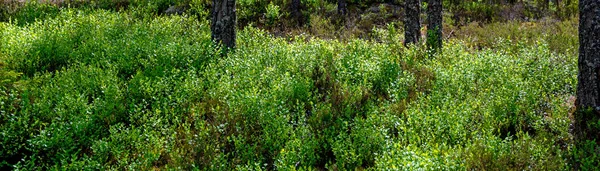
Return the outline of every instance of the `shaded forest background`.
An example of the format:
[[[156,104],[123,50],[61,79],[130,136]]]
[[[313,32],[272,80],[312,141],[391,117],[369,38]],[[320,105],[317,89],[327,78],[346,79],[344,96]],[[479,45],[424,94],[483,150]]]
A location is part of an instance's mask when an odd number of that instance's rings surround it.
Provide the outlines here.
[[[294,16],[290,0],[238,0],[237,5],[237,21],[239,29],[250,25],[251,26],[262,28],[277,36],[290,36],[304,34],[329,39],[337,38],[342,39],[362,38],[367,39],[375,38],[373,32],[377,29],[385,29],[390,25],[403,29],[404,1],[398,0],[366,0],[362,1],[352,0],[347,1],[347,15],[339,14],[337,10],[337,1],[331,0],[303,0],[298,10],[300,15]],[[559,21],[573,19],[577,15],[578,1],[568,0],[443,0],[444,14],[444,36],[447,38],[459,36],[471,36],[477,32],[476,28],[492,23],[505,22],[530,22],[541,21],[553,23]],[[116,11],[143,7],[144,12],[159,15],[168,15],[177,14],[196,15],[200,18],[207,18],[210,13],[212,1],[208,0],[159,0],[155,1],[133,0],[102,0],[96,1],[74,0],[40,0],[39,2],[50,4],[60,7],[79,7],[107,9]],[[25,5],[25,1],[9,0],[3,0],[3,4],[0,10],[0,21],[7,21],[13,19],[21,24],[31,22],[36,18],[46,15],[52,15],[56,9],[49,6],[43,7],[34,7],[30,5]],[[425,21],[426,2],[423,1],[422,23]]]

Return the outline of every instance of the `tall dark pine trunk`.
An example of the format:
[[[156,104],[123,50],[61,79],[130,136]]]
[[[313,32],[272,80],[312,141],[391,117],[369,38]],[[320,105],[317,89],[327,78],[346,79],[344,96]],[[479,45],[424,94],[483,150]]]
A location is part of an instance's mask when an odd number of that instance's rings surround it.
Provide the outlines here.
[[[211,29],[212,33],[212,38],[215,42],[219,43],[228,48],[234,48],[235,46],[236,35],[235,30],[236,23],[235,0],[213,0],[212,17]]]
[[[562,15],[561,6],[561,0],[555,0],[556,12],[556,13],[559,18],[563,17],[560,15]]]
[[[428,46],[434,53],[439,51],[442,47],[442,12],[442,4],[441,0],[428,0],[427,19],[427,25],[428,23],[427,30],[427,42],[426,42]]]
[[[576,140],[591,140],[596,139],[596,143],[600,141],[600,125],[598,125],[598,119],[600,119],[600,33],[600,2],[597,0],[580,0],[579,7],[580,14],[579,27],[579,39],[580,43],[578,65],[579,72],[578,77],[577,96],[576,105],[578,112],[575,113],[574,132]]]
[[[419,19],[420,11],[420,0],[406,0],[405,3],[405,14],[404,18],[405,36],[405,45],[412,44],[419,42],[420,38],[420,17]]]
[[[337,9],[338,7],[337,11],[338,9],[338,14],[342,15],[346,15],[347,11],[347,5],[346,0],[338,0],[338,5]]]
[[[301,5],[301,0],[291,0],[291,4],[292,16],[294,19],[297,25],[299,26],[303,24],[302,20]]]

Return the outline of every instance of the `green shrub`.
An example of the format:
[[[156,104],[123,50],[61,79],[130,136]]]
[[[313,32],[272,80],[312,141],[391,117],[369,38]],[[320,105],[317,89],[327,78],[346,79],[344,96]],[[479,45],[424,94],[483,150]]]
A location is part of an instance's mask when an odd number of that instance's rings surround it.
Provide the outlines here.
[[[123,14],[116,14],[103,11],[87,13],[65,10],[56,19],[39,22],[25,28],[10,28],[6,30],[5,34],[28,34],[14,39],[9,39],[3,49],[11,58],[7,59],[13,69],[20,71],[29,76],[33,76],[36,72],[52,72],[76,63],[93,64],[103,64],[112,63],[118,65],[119,75],[125,78],[135,74],[141,68],[152,68],[143,72],[153,72],[157,74],[171,67],[183,69],[191,67],[200,68],[213,52],[214,48],[202,48],[204,47],[212,47],[206,25],[196,22],[194,18],[185,18],[177,16],[166,18],[151,19],[140,22]],[[197,32],[190,32],[189,29],[206,30]],[[15,51],[15,47],[24,50]]]
[[[23,26],[34,22],[38,20],[43,20],[47,18],[52,18],[58,14],[60,9],[57,5],[44,3],[40,3],[37,1],[27,1],[23,6],[19,7],[15,7],[16,11],[11,15],[10,19],[18,25]]]
[[[210,7],[209,7],[212,3],[212,1],[208,0],[191,0],[190,4],[189,2],[191,13],[196,15],[198,19],[200,19],[202,22],[202,19],[208,19],[208,17],[210,13]]]
[[[387,30],[379,29],[376,41],[356,39],[345,42],[300,36],[279,39],[258,28],[247,27],[238,32],[238,48],[223,56],[215,54],[220,50],[211,41],[207,21],[190,16],[165,16],[145,14],[143,6],[119,12],[95,9],[63,9],[54,17],[21,26],[11,23],[0,23],[0,76],[3,80],[0,100],[0,160],[4,168],[31,170],[59,169],[118,170],[313,170],[328,169],[351,170],[370,169],[427,170],[504,169],[565,170],[570,157],[579,159],[585,168],[594,168],[594,155],[585,152],[596,147],[592,144],[574,147],[568,129],[571,104],[566,100],[575,95],[576,75],[576,60],[571,53],[555,53],[550,41],[557,40],[528,37],[518,39],[537,40],[531,42],[502,38],[494,39],[482,36],[486,48],[473,48],[478,44],[452,39],[445,43],[441,54],[429,56],[423,47],[415,46],[407,48],[400,45],[395,25],[389,25]],[[522,31],[534,35],[544,35],[536,31]]]
[[[590,140],[588,140],[584,142],[580,142],[573,150],[573,164],[580,169],[585,170],[592,170],[600,168],[599,157],[600,157],[598,151],[600,150],[600,146],[595,142]]]
[[[104,137],[110,125],[126,119],[124,109],[119,105],[124,98],[120,89],[121,84],[113,70],[104,71],[95,67],[86,67],[79,69],[73,69],[60,71],[53,77],[47,74],[38,79],[46,81],[35,83],[29,83],[33,86],[39,86],[39,89],[29,89],[24,91],[21,97],[21,103],[19,108],[11,114],[5,113],[3,118],[4,122],[12,120],[16,122],[8,122],[2,126],[2,134],[7,136],[2,142],[4,156],[8,158],[17,157],[30,157],[20,163],[26,165],[33,164],[39,167],[48,167],[54,164],[64,165],[65,159],[71,159],[72,155],[78,156],[91,154],[90,147],[93,142]],[[23,154],[31,154],[31,156],[23,156]]]
[[[501,40],[509,40],[516,43],[524,44],[528,46],[534,46],[538,41],[542,40],[550,46],[550,48],[553,52],[571,55],[577,52],[578,45],[578,41],[577,30],[578,26],[577,25],[578,21],[575,17],[564,21],[543,20],[539,22],[518,22],[514,21],[505,23],[492,23],[483,26],[477,23],[472,23],[459,29],[459,30],[456,34],[458,40],[465,40],[468,45],[480,48],[497,48],[496,43]],[[511,46],[517,48],[519,46]]]
[[[280,10],[279,6],[278,5],[274,5],[272,1],[266,8],[266,14],[267,22],[267,26],[271,26],[275,24],[279,19],[281,17]]]
[[[389,149],[385,150],[381,155],[377,157],[377,164],[375,168],[378,169],[409,170],[465,170],[465,166],[461,163],[461,159],[456,156],[457,151],[442,144],[431,144],[424,147],[422,146],[417,147],[410,145],[393,144],[391,145],[387,145]]]

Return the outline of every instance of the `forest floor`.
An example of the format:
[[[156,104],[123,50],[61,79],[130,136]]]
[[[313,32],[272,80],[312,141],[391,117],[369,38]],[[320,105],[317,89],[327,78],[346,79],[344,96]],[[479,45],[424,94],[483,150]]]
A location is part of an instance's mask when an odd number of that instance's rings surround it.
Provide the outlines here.
[[[51,5],[35,4],[9,16],[11,21],[0,22],[0,148],[0,168],[5,169],[34,170],[44,169],[77,170],[533,170],[570,170],[577,162],[584,171],[598,169],[598,145],[592,142],[576,147],[569,132],[577,77],[577,18],[555,20],[550,18],[528,21],[470,22],[455,27],[450,21],[444,26],[446,37],[442,52],[433,54],[421,45],[404,47],[401,20],[375,22],[378,17],[372,16],[372,25],[361,28],[366,19],[351,27],[339,30],[335,19],[309,15],[307,25],[289,29],[262,25],[260,20],[237,31],[237,49],[225,53],[211,39],[209,23],[202,15],[165,15],[154,7],[138,7],[119,10],[92,8],[60,8]],[[377,9],[392,9],[397,7],[381,5]],[[361,13],[360,18],[369,18],[370,13]],[[364,11],[376,11],[370,7]]]

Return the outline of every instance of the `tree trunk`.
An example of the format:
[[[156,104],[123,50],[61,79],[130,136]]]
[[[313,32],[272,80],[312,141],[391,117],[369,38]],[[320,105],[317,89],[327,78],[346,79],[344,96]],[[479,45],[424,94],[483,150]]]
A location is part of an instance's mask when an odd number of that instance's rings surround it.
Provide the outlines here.
[[[576,140],[589,140],[596,139],[597,143],[600,139],[600,124],[598,124],[600,105],[600,46],[600,3],[596,0],[580,0],[579,7],[580,14],[579,33],[579,38],[580,44],[579,51],[578,66],[579,72],[578,77],[577,96],[576,105],[578,112],[575,113],[574,132]]]
[[[212,33],[211,35],[213,40],[214,41],[228,48],[235,48],[236,32],[235,34],[236,19],[235,4],[235,0],[213,0],[212,17],[211,29]]]
[[[427,17],[427,25],[428,23],[427,30],[427,42],[428,48],[434,52],[435,53],[439,51],[442,47],[442,11],[442,4],[441,0],[428,0]]]
[[[404,18],[405,36],[405,45],[413,44],[419,42],[420,38],[420,0],[406,0],[405,3],[405,14]]]
[[[337,11],[338,9],[338,14],[342,15],[346,15],[347,11],[347,5],[346,0],[338,0],[338,5],[337,9],[338,7]]]
[[[557,15],[555,15],[562,19],[561,3],[561,0],[557,0],[555,1],[556,11]]]
[[[297,25],[299,26],[303,24],[302,20],[301,5],[301,0],[291,0],[291,4],[292,16],[294,19]]]

